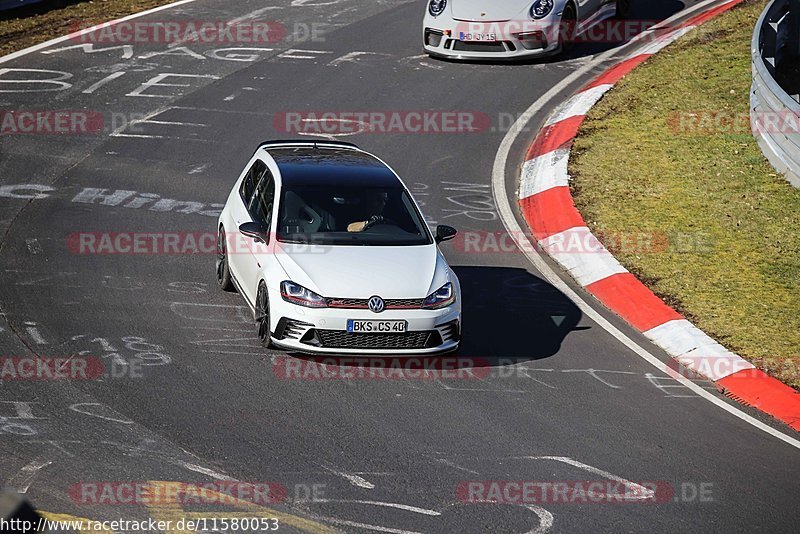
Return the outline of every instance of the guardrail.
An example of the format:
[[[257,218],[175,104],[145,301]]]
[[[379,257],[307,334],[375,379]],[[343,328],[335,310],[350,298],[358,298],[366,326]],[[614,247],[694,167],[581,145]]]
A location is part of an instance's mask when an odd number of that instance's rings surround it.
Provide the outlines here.
[[[800,55],[800,0],[773,0],[766,8],[758,20],[752,40],[752,83],[750,101],[751,122],[753,133],[762,151],[775,169],[784,174],[791,184],[800,188],[800,129],[791,132],[789,125],[800,125],[800,94],[790,95],[779,83],[789,63],[793,65]]]

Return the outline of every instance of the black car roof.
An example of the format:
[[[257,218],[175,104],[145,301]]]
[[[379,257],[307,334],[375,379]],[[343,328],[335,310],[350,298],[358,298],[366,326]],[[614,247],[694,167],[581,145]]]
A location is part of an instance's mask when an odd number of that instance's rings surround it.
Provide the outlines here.
[[[375,157],[363,151],[345,148],[336,148],[305,146],[266,148],[275,161],[280,171],[284,187],[296,187],[330,185],[340,185],[344,187],[371,187],[394,188],[401,187],[400,181],[388,167]]]

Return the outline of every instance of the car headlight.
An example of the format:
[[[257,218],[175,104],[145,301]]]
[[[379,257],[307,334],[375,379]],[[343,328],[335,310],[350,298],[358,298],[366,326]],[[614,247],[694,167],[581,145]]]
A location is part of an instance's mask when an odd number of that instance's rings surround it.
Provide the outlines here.
[[[283,281],[281,284],[281,297],[286,301],[298,305],[311,308],[323,308],[327,307],[326,299],[316,293],[290,281]]]
[[[434,17],[438,16],[442,14],[447,4],[447,0],[430,0],[429,5],[429,13]]]
[[[551,13],[554,7],[554,0],[535,0],[530,10],[530,16],[534,19],[541,19],[545,17]]]
[[[449,306],[455,302],[455,294],[452,282],[448,282],[438,290],[427,297],[424,301],[422,307],[428,309],[440,309]]]

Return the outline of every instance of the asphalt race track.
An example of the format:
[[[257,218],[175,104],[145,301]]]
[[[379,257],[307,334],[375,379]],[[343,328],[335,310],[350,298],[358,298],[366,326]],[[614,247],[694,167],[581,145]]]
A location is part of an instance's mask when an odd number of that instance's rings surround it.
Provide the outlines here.
[[[279,20],[289,29],[317,28],[312,41],[242,46],[259,50],[219,51],[231,45],[138,45],[130,49],[65,42],[0,63],[0,109],[98,111],[105,119],[105,131],[87,135],[7,135],[0,138],[0,355],[94,355],[124,376],[82,381],[3,381],[0,385],[0,482],[22,489],[41,510],[91,519],[174,517],[181,511],[146,505],[94,505],[77,500],[69,488],[85,481],[207,482],[217,479],[282,483],[288,498],[270,507],[288,531],[320,530],[321,525],[347,532],[463,532],[678,531],[685,532],[796,531],[800,516],[797,504],[800,450],[726,412],[651,366],[587,317],[537,272],[523,254],[508,247],[468,247],[462,239],[441,245],[461,279],[464,295],[464,345],[460,354],[489,363],[477,380],[285,380],[274,370],[286,354],[261,350],[244,300],[216,289],[213,254],[77,254],[73,235],[87,232],[214,233],[217,212],[258,141],[298,136],[280,129],[282,113],[317,111],[463,111],[490,118],[492,124],[475,133],[358,133],[341,137],[385,159],[410,186],[429,220],[483,236],[506,232],[494,202],[490,178],[498,148],[513,120],[564,78],[615,45],[578,45],[568,56],[521,64],[465,64],[433,60],[421,55],[421,20],[425,2],[342,0],[303,1],[199,0],[147,16],[146,20],[230,20],[239,17]],[[657,482],[675,491],[658,503],[513,505],[462,502],[456,490],[467,481],[618,481]],[[507,193],[512,200],[525,150],[548,109],[539,114],[513,144],[507,167]],[[662,21],[699,2],[637,2],[631,18]],[[796,431],[721,396],[710,382],[696,381],[707,391],[796,440]],[[614,325],[664,361],[669,358],[611,314],[598,309]],[[565,97],[602,68],[602,63],[562,90]],[[226,517],[226,507],[204,504],[191,510]],[[304,498],[315,486],[318,498]]]

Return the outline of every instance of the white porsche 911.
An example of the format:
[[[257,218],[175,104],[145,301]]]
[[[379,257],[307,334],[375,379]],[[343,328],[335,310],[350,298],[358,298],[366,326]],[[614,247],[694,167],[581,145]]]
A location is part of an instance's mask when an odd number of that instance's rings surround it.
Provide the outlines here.
[[[218,220],[217,281],[224,290],[237,289],[252,311],[261,344],[306,353],[427,354],[453,351],[458,348],[461,332],[461,299],[459,282],[437,245],[455,236],[457,230],[443,225],[432,235],[415,201],[396,173],[381,160],[351,144],[325,141],[274,141],[261,144],[234,185]]]
[[[430,56],[455,59],[488,60],[516,59],[554,54],[566,48],[578,37],[597,24],[613,17],[623,18],[628,12],[630,0],[429,0],[423,23],[423,37],[424,49]]]

